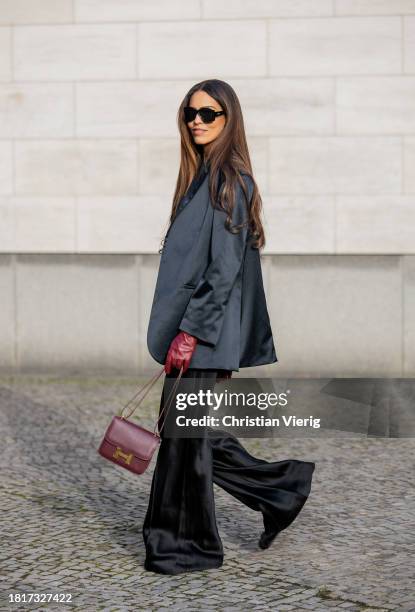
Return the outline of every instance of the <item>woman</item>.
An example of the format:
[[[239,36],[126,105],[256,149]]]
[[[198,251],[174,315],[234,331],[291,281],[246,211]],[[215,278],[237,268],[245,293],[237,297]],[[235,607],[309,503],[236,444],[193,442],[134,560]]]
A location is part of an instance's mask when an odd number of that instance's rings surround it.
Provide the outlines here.
[[[273,363],[277,360],[263,286],[259,250],[266,242],[260,218],[261,200],[254,180],[246,141],[241,107],[234,90],[224,81],[214,79],[196,83],[186,95],[178,111],[178,123],[181,136],[181,162],[168,231],[164,241],[147,336],[148,349],[155,360],[165,365],[166,376],[160,403],[160,428],[164,425],[165,413],[161,419],[167,383],[171,384],[183,367],[183,379],[191,378],[192,391],[213,389],[217,381],[228,378],[240,368]],[[143,537],[146,548],[145,570],[169,574],[220,567],[223,562],[223,546],[216,526],[213,482],[252,509],[262,512],[264,527],[258,545],[265,550],[279,533],[292,523],[302,508],[310,492],[315,463],[290,460],[268,463],[249,454],[235,437],[225,432],[206,428],[201,438],[166,437],[163,430],[151,487],[149,504],[143,526]],[[204,408],[200,405],[195,410],[200,416]]]

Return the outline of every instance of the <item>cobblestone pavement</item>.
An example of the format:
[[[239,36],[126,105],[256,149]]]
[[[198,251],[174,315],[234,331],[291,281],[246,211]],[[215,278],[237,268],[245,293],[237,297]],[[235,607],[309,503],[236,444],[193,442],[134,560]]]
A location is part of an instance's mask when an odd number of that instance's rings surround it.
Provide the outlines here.
[[[279,536],[266,552],[256,546],[262,527],[261,514],[247,508],[215,485],[217,520],[225,551],[225,562],[221,569],[171,576],[158,575],[143,570],[144,550],[141,533],[155,459],[146,473],[139,477],[102,459],[96,451],[109,420],[134,393],[140,380],[115,378],[69,378],[2,375],[0,379],[1,473],[1,610],[122,610],[147,611],[180,610],[229,611],[274,610],[328,610],[334,608],[350,611],[388,610],[415,611],[414,572],[415,497],[414,480],[415,439],[324,438],[244,439],[243,443],[250,452],[270,461],[294,458],[316,461],[311,496],[293,524]],[[35,604],[9,603],[9,593],[72,593],[71,604]],[[140,410],[140,422],[147,427],[154,423],[163,376],[152,389],[146,409]]]

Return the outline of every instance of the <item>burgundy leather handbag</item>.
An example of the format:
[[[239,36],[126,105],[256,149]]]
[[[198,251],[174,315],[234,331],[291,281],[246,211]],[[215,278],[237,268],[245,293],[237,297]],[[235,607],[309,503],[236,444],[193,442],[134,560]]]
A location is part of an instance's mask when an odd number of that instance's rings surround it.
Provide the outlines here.
[[[141,403],[153,385],[164,371],[164,367],[159,373],[151,378],[124,406],[118,415],[113,416],[97,451],[101,456],[134,473],[141,474],[147,469],[154,453],[161,441],[160,434],[162,428],[158,427],[159,421],[163,413],[169,406],[173,398],[183,372],[183,365],[155,424],[153,431],[148,430],[133,422],[128,419]],[[127,416],[123,416],[124,410],[147,388],[143,395]]]

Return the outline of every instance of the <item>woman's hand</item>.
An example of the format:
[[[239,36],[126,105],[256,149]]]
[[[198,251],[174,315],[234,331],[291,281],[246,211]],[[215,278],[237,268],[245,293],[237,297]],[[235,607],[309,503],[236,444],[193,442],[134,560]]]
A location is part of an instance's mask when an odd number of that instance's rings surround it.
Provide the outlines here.
[[[171,367],[180,369],[183,364],[183,373],[187,370],[197,343],[197,338],[183,331],[181,331],[173,340],[170,345],[167,356],[164,369],[168,375],[171,371]]]

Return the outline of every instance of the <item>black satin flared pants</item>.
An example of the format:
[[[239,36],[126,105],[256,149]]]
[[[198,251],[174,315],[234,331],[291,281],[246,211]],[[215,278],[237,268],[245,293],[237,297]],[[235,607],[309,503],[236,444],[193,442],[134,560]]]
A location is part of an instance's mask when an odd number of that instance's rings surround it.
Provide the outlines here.
[[[240,443],[237,438],[225,431],[207,427],[201,438],[169,438],[160,433],[162,438],[152,479],[149,503],[142,530],[146,551],[144,566],[146,570],[166,574],[173,574],[219,567],[223,564],[224,553],[216,522],[213,483],[219,486],[251,509],[262,512],[265,526],[271,526],[277,531],[282,531],[293,522],[308,498],[315,464],[297,460],[270,462],[253,457]],[[189,369],[182,376],[194,378],[194,390],[209,388],[213,391],[218,373],[216,370]],[[165,402],[165,382],[160,403],[160,412]],[[165,377],[177,377],[177,369]]]

